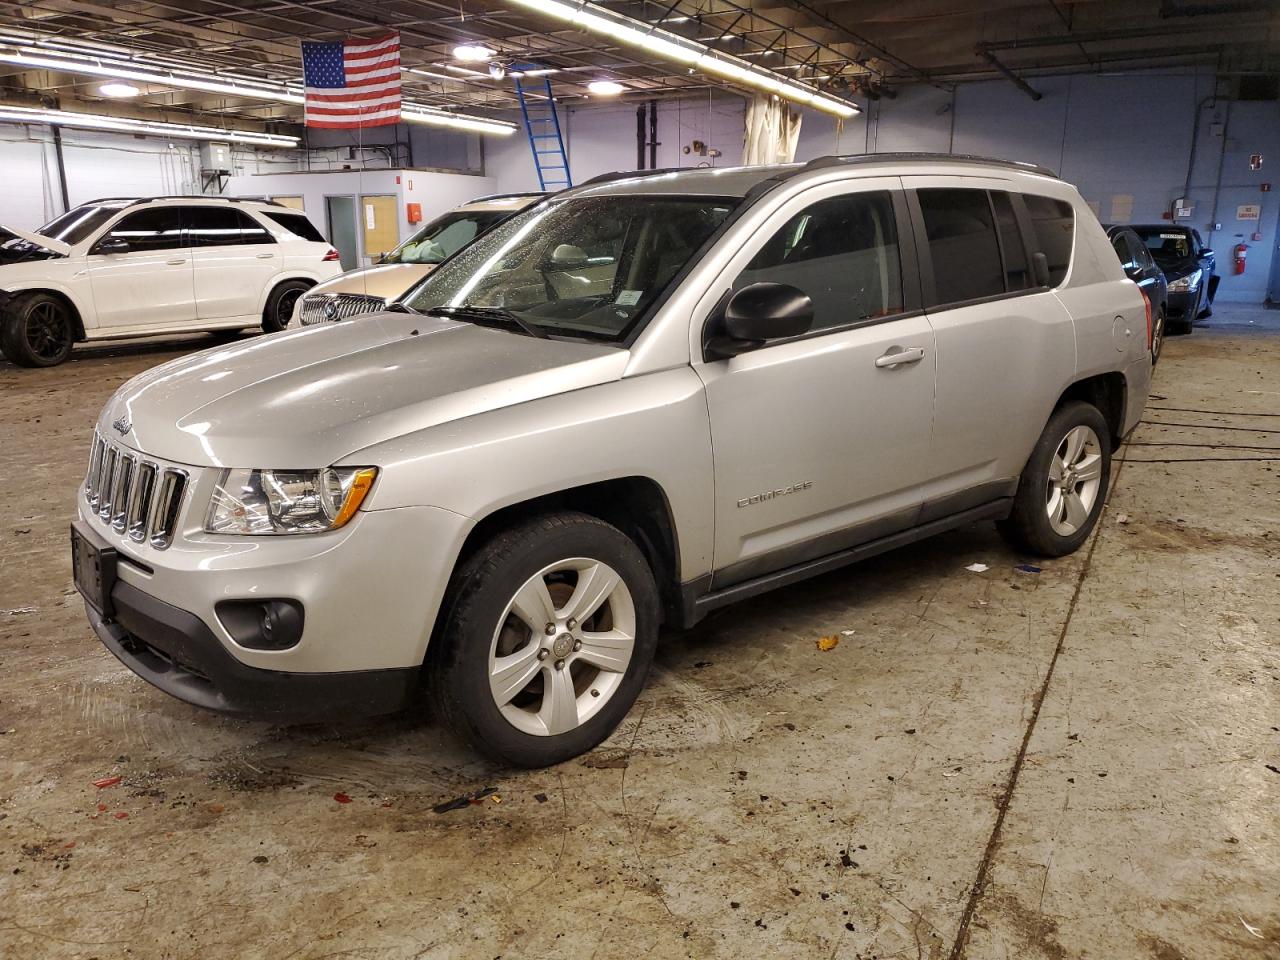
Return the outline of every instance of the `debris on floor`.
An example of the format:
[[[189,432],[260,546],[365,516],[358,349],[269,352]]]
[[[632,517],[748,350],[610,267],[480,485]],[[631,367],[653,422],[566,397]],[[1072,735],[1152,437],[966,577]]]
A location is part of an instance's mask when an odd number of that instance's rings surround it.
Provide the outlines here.
[[[352,802],[352,798],[344,792],[338,792],[333,795],[334,801],[340,804],[348,804]]]
[[[440,814],[478,804],[488,797],[497,793],[497,788],[491,787],[486,787],[471,794],[466,794],[436,805],[432,808],[435,813]]]
[[[841,633],[842,636],[850,636],[854,635],[856,631],[852,629],[848,629],[846,630],[842,630]]]
[[[1128,514],[1121,513],[1116,517],[1116,521],[1118,524],[1125,525],[1129,524],[1131,519]]]
[[[839,637],[832,635],[819,638],[814,642],[818,650],[825,652],[835,649],[839,642]]]
[[[123,776],[117,775],[96,779],[92,784],[99,789],[108,788],[120,784]]]
[[[989,569],[988,565],[979,562],[975,562],[965,567],[966,570],[976,573],[980,573],[985,572]]]
[[[605,756],[593,756],[585,757],[580,764],[585,767],[596,769],[626,769],[628,766],[627,758],[623,755]]]
[[[1014,568],[1017,571],[1030,574],[1037,574],[1041,573],[1043,568],[1029,563],[1016,564]]]

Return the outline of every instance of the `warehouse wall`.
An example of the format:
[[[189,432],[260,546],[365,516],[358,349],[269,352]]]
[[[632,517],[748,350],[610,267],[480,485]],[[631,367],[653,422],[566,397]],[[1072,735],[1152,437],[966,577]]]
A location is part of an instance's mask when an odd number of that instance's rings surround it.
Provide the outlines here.
[[[63,129],[63,139],[69,198],[73,206],[99,197],[202,193],[197,142],[176,141]],[[0,124],[0,220],[24,228],[35,228],[63,211],[51,133],[47,127]],[[256,173],[276,169],[296,169],[300,160],[297,151],[235,149],[234,160],[238,173]]]
[[[1265,296],[1280,211],[1280,192],[1261,193],[1261,183],[1280,179],[1280,103],[1212,101],[1216,81],[1211,69],[1187,69],[1030,78],[1044,98],[1035,102],[1006,80],[961,84],[953,93],[924,85],[901,87],[896,98],[862,103],[865,113],[842,124],[827,115],[805,110],[797,158],[804,161],[827,154],[906,151],[967,153],[1023,160],[1047,166],[1077,186],[1105,222],[1159,222],[1175,198],[1187,195],[1194,205],[1189,220],[1218,253],[1223,301],[1260,302]],[[659,167],[740,163],[745,99],[721,94],[711,100],[662,101],[659,105]],[[567,110],[568,145],[575,183],[605,171],[635,169],[635,103],[578,106]],[[537,189],[526,138],[519,134],[502,142],[486,137],[486,169],[504,190]],[[1248,271],[1240,277],[1231,274],[1231,247],[1243,240],[1252,248]],[[685,156],[680,148],[698,138],[724,151],[719,160]],[[1261,203],[1261,219],[1256,223],[1235,219],[1239,206]],[[1247,158],[1256,152],[1265,155],[1263,170],[1250,172]],[[1199,112],[1194,170],[1187,171]]]

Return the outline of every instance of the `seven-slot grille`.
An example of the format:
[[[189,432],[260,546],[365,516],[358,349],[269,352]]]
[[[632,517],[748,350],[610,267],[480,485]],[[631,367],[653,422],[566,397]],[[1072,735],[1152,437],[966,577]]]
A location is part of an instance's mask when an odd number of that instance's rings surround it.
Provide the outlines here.
[[[84,493],[90,508],[116,532],[137,543],[148,543],[157,550],[167,548],[172,541],[188,482],[188,474],[181,469],[160,464],[108,441],[95,431],[89,467],[85,482]]]
[[[366,295],[338,293],[339,294],[316,294],[304,297],[300,317],[301,325],[311,325],[324,322],[332,322],[382,310],[385,306],[386,301],[380,297]]]

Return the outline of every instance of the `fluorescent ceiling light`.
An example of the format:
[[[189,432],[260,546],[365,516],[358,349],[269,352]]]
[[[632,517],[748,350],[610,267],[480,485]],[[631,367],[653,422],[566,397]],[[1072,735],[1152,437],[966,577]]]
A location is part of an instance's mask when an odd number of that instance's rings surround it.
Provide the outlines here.
[[[624,92],[625,88],[622,84],[609,80],[598,80],[592,81],[588,84],[588,90],[592,93],[601,96],[615,96]]]
[[[100,85],[97,89],[101,95],[112,98],[128,98],[137,97],[141,92],[139,87],[123,81],[110,81]]]
[[[569,23],[580,29],[644,51],[656,57],[687,65],[698,71],[713,74],[738,85],[774,94],[781,98],[845,118],[859,113],[855,105],[823,93],[812,87],[740,59],[713,51],[704,45],[644,22],[616,15],[583,0],[511,0],[516,6]]]
[[[160,137],[234,142],[266,147],[297,147],[299,137],[173,123],[77,113],[59,110],[0,105],[0,121],[19,123],[37,123],[113,132],[146,134]]]
[[[53,52],[26,44],[22,46],[0,46],[0,62],[51,69],[71,73],[222,94],[250,99],[301,105],[305,99],[301,87],[265,80],[243,81],[232,76],[220,78],[212,74],[166,72],[145,62],[117,61],[59,50]],[[506,136],[517,128],[508,122],[463,114],[454,114],[407,102],[402,103],[402,117],[404,121]],[[476,74],[488,80],[488,74]],[[465,68],[451,68],[461,72]]]
[[[480,44],[463,44],[453,47],[453,56],[458,60],[465,62],[481,62],[491,60],[496,54],[496,50]]]

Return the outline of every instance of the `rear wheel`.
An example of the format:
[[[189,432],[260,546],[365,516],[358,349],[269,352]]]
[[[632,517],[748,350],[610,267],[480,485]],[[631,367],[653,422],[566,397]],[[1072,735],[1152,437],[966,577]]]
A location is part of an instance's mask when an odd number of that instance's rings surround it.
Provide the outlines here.
[[[313,285],[303,280],[290,280],[277,285],[272,291],[265,306],[262,325],[264,331],[269,333],[278,332],[286,328],[292,318],[297,302]]]
[[[652,573],[637,544],[613,526],[581,513],[561,512],[533,519],[494,536],[467,561],[454,579],[455,596],[429,668],[434,697],[447,724],[475,748],[496,759],[520,766],[541,767],[567,760],[594,747],[620,723],[642,689],[656,646],[659,616],[658,594]]]
[[[1161,307],[1153,323],[1151,353],[1151,359],[1153,368],[1158,362],[1164,341],[1166,321],[1165,310]]]
[[[65,303],[56,297],[43,293],[30,293],[16,296],[11,300],[0,323],[0,350],[12,362],[23,367],[47,367],[63,363],[70,355],[75,337],[75,330],[71,312]]]
[[[1055,557],[1074,552],[1089,536],[1102,509],[1108,489],[1111,460],[1110,431],[1103,415],[1092,404],[1074,401],[1061,405],[1050,419],[1021,476],[1010,516],[999,524],[1001,534],[1018,549],[1040,556]]]

